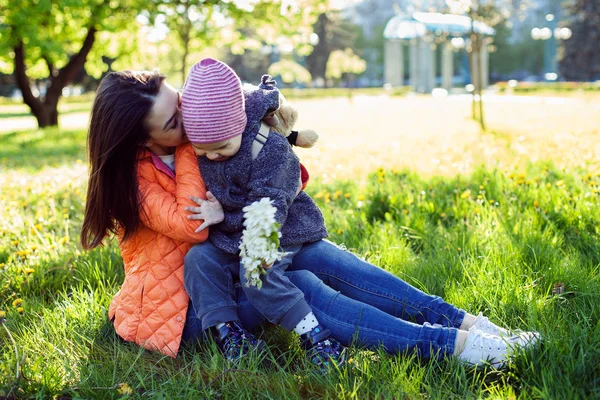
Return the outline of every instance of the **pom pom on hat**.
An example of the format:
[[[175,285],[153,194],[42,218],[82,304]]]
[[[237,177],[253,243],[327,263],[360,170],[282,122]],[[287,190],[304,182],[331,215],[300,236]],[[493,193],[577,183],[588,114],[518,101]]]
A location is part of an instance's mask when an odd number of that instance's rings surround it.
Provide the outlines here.
[[[184,127],[190,142],[201,144],[213,143],[229,139],[243,133],[247,120],[241,81],[235,72],[223,62],[210,58],[206,58],[192,66],[188,75],[183,89],[182,100],[182,114]]]

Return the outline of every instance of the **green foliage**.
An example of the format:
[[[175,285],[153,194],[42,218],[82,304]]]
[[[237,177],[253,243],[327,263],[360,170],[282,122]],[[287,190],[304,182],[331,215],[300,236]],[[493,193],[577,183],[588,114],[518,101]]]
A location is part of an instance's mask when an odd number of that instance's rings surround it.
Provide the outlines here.
[[[533,74],[541,74],[543,66],[543,45],[542,41],[535,41],[528,34],[515,43],[510,42],[510,37],[512,33],[512,29],[507,26],[505,20],[494,27],[496,34],[493,39],[493,47],[495,51],[491,52],[489,56],[490,68],[493,73],[502,74],[509,74],[519,70],[524,70],[529,71]]]
[[[355,95],[376,96],[382,95],[399,96],[404,96],[410,93],[410,87],[396,87],[389,90],[386,90],[382,88],[329,88],[291,89],[285,88],[281,90],[287,99],[313,99],[339,97],[346,97]]]
[[[514,87],[510,87],[507,82],[500,82],[496,84],[501,92],[521,94],[559,93],[578,92],[600,92],[600,83],[574,82],[520,82]]]
[[[570,28],[572,32],[572,37],[568,40],[564,42],[564,55],[560,63],[560,69],[561,73],[566,79],[573,80],[596,80],[600,79],[600,53],[598,50],[597,44],[600,39],[600,3],[596,0],[575,0],[569,3],[569,12],[571,16],[571,23]]]
[[[271,64],[268,69],[269,74],[274,77],[280,76],[282,81],[285,83],[290,84],[295,82],[300,83],[311,83],[311,75],[309,71],[305,68],[299,64],[291,60],[283,60],[278,62]]]
[[[103,56],[114,58],[121,56],[126,57],[135,49],[137,27],[135,16],[144,3],[138,0],[112,1],[101,2],[96,0],[62,0],[58,1],[44,0],[29,2],[27,6],[17,7],[7,5],[8,0],[0,0],[0,25],[4,26],[0,33],[0,71],[6,73],[12,73],[14,65],[13,60],[13,49],[19,39],[23,40],[25,47],[26,63],[28,67],[28,75],[33,78],[49,77],[48,63],[57,69],[64,67],[72,55],[78,52],[89,29],[94,26],[98,31],[96,42],[86,64],[86,71],[97,78],[107,67],[102,60]]]
[[[356,55],[349,47],[344,50],[336,50],[331,53],[327,62],[326,77],[332,79],[340,79],[343,74],[353,74],[357,75],[365,71],[366,67],[366,62]]]
[[[307,189],[323,211],[332,240],[416,286],[474,313],[481,311],[500,324],[514,328],[540,330],[545,340],[540,348],[520,352],[506,370],[472,369],[453,361],[420,360],[409,354],[391,356],[382,351],[365,351],[357,347],[351,349],[348,368],[319,377],[299,349],[297,337],[276,327],[258,333],[270,346],[265,356],[245,358],[238,367],[227,366],[212,342],[185,344],[176,360],[119,340],[107,318],[107,308],[123,279],[122,262],[115,241],[91,252],[82,252],[77,242],[81,225],[87,171],[83,162],[85,132],[44,131],[0,135],[0,213],[0,311],[6,319],[0,327],[0,396],[32,397],[123,398],[129,393],[132,397],[193,398],[517,398],[599,398],[600,352],[600,170],[561,169],[544,162],[513,170],[478,168],[469,176],[422,178],[410,171],[376,170],[364,185],[348,180],[325,185],[313,179]],[[556,283],[564,284],[564,293],[552,293]]]

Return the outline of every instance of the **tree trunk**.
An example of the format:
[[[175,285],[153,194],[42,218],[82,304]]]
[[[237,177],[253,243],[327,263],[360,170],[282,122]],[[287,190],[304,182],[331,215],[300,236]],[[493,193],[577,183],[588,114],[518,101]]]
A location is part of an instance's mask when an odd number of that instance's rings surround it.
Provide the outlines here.
[[[482,89],[483,81],[483,74],[481,62],[482,49],[484,44],[483,38],[478,35],[478,40],[477,38],[478,46],[478,50],[476,60],[478,66],[477,70],[478,78],[478,83],[477,87],[479,107],[479,120],[480,126],[483,131],[486,131],[486,127],[484,118],[483,103]]]
[[[187,68],[187,59],[189,51],[189,41],[185,43],[184,43],[183,47],[182,64],[181,72],[182,80],[182,88],[186,80]]]
[[[50,83],[43,102],[40,98],[36,97],[31,90],[30,83],[25,62],[25,51],[23,41],[19,40],[14,48],[14,71],[16,83],[22,94],[24,103],[28,106],[37,120],[39,128],[58,125],[58,111],[57,107],[63,90],[73,79],[76,74],[84,67],[87,56],[91,50],[95,39],[96,28],[92,26],[88,31],[81,48],[79,52],[71,56],[68,63],[55,74],[51,72],[49,77]],[[54,69],[49,66],[50,70]]]
[[[327,64],[331,51],[328,34],[329,19],[325,13],[320,15],[314,27],[314,31],[319,37],[319,42],[313,47],[313,51],[306,58],[306,67],[311,74],[314,81],[317,78],[322,78],[324,81],[324,87],[328,86],[327,82],[326,71]]]
[[[185,8],[185,12],[183,16],[184,22],[181,27],[180,34],[180,38],[182,46],[183,52],[181,62],[182,62],[181,66],[182,88],[185,83],[187,72],[187,59],[189,54],[190,40],[192,26],[191,22],[188,17],[188,11],[190,7],[190,3],[186,3]]]

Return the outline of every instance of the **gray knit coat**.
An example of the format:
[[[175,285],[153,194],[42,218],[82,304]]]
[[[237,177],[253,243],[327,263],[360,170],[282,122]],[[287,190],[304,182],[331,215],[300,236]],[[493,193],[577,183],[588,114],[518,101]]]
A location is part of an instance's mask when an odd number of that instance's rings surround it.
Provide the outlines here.
[[[225,217],[224,221],[209,228],[209,238],[216,247],[228,253],[238,254],[243,230],[243,213],[242,208],[265,197],[270,198],[277,209],[275,218],[281,225],[281,246],[306,243],[322,239],[328,236],[321,211],[308,194],[303,191],[296,195],[300,174],[300,163],[287,140],[282,134],[271,133],[256,159],[252,160],[252,144],[260,128],[261,122],[265,115],[279,107],[279,93],[271,76],[264,75],[260,86],[244,85],[245,108],[247,116],[247,124],[242,136],[241,147],[235,155],[224,161],[218,162],[209,160],[206,156],[198,158],[200,170],[207,189],[217,198],[223,207]]]

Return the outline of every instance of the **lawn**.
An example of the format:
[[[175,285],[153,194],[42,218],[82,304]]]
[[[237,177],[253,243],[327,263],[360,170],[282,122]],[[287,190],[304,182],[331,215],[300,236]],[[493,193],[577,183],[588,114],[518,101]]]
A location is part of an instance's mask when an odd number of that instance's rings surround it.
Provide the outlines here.
[[[116,243],[85,253],[78,245],[87,176],[85,157],[86,105],[74,104],[63,117],[63,128],[40,131],[27,129],[34,121],[20,107],[0,111],[0,314],[6,318],[0,329],[0,396],[50,398],[296,398],[600,398],[600,164],[600,107],[597,98],[490,98],[487,109],[490,132],[482,134],[468,118],[469,102],[462,98],[435,99],[421,96],[396,98],[358,96],[353,98],[298,100],[302,124],[321,133],[321,143],[314,149],[298,151],[313,177],[307,189],[323,210],[331,239],[416,286],[472,312],[483,312],[496,322],[514,328],[539,330],[545,339],[540,347],[519,353],[505,370],[467,368],[453,360],[425,361],[406,354],[395,356],[353,348],[348,368],[318,377],[304,360],[294,336],[272,326],[259,333],[270,345],[264,360],[250,358],[231,370],[211,344],[186,345],[176,360],[119,341],[106,317],[107,306],[123,280],[122,264]]]

